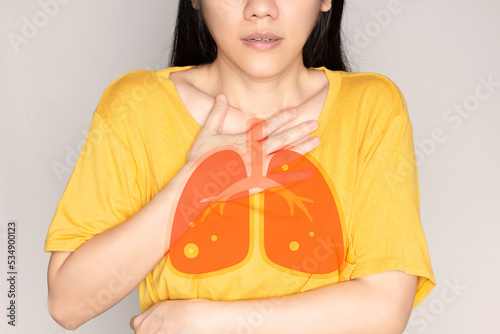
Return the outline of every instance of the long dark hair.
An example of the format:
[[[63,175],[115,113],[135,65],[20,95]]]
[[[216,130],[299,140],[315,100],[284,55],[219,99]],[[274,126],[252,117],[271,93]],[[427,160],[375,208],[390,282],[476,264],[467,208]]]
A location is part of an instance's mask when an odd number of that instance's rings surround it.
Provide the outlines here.
[[[217,58],[217,46],[210,33],[204,21],[201,10],[201,0],[199,10],[194,9],[190,0],[179,0],[178,12],[172,45],[169,66],[176,66],[199,65],[211,63]],[[343,47],[341,25],[344,7],[344,0],[332,0],[332,8],[327,12],[320,12],[317,22],[303,48],[303,58],[304,66],[308,68],[324,66],[330,70],[349,71],[347,59]]]

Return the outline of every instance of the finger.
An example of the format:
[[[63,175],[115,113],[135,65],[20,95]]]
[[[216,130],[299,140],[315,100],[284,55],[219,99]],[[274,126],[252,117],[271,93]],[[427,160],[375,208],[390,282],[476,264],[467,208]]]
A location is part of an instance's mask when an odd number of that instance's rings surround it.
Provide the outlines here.
[[[204,128],[212,133],[220,133],[221,128],[227,111],[227,102],[226,98],[224,94],[217,95],[213,106],[211,111],[208,116]]]
[[[304,156],[319,145],[319,137],[313,137],[296,146],[288,146],[287,151],[279,153],[280,165],[286,165],[288,166],[287,170],[283,171],[282,167],[276,167],[275,169],[268,171],[270,177],[279,183],[284,186],[294,183],[305,181],[309,179],[313,176],[314,172],[307,167],[309,160]],[[291,154],[292,151],[296,153]]]
[[[317,136],[313,136],[315,137],[307,138],[298,143],[293,144],[295,145],[290,145],[285,148],[289,150],[293,151],[297,153],[302,157],[313,150],[317,147],[318,147],[320,143],[320,138]]]
[[[320,141],[319,137],[316,136],[311,138],[307,139],[296,145],[288,145],[282,150],[274,154],[279,154],[280,160],[280,165],[285,165],[294,166],[293,169],[297,168],[302,169],[301,165],[304,163],[305,158],[307,162],[306,154],[313,150],[319,146]],[[281,173],[281,175],[277,175],[281,172],[281,168],[277,168],[269,172],[273,175],[273,178],[278,177],[282,177],[283,184],[291,183],[300,181],[309,178],[308,174],[306,172],[305,174],[299,173],[295,175],[291,173]],[[268,159],[271,158],[272,155],[268,155]],[[283,178],[287,178],[286,180]]]
[[[308,137],[317,129],[317,121],[312,121],[304,122],[292,128],[273,135],[268,138],[267,143],[268,147],[267,149],[269,153],[273,153],[292,145],[303,142]]]
[[[259,138],[259,140],[265,138],[284,126],[297,116],[297,112],[298,113],[296,109],[291,109],[289,110],[285,110],[272,117],[268,120],[266,122],[264,125],[265,126],[265,130],[262,138]]]

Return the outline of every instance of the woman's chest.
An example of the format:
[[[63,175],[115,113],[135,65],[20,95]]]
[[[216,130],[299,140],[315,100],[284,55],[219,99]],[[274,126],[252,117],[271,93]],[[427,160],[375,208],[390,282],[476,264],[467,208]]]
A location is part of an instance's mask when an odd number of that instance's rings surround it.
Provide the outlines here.
[[[176,90],[184,106],[185,110],[194,121],[201,127],[203,127],[214,105],[214,98],[201,91],[180,79],[175,82]],[[311,97],[299,105],[294,107],[298,111],[297,116],[292,120],[282,124],[275,132],[278,133],[294,127],[304,122],[311,120],[318,120],[322,111],[328,92],[328,86],[324,86],[321,90],[313,93]],[[232,134],[243,133],[247,131],[248,121],[251,118],[239,109],[233,107],[229,104],[226,114],[222,122],[221,134]],[[282,111],[267,113],[265,117],[259,117],[270,121]]]
[[[193,223],[189,230],[155,269],[153,285],[161,299],[194,298],[229,299],[256,298],[294,293],[337,282],[339,278],[339,270],[352,268],[349,258],[348,220],[356,171],[356,137],[349,123],[328,121],[332,122],[320,145],[308,157],[311,165],[306,167],[315,169],[318,178],[294,187],[286,187],[241,199],[248,201],[219,204],[205,210],[197,217],[188,221]],[[179,153],[188,152],[193,139],[180,131],[176,141]],[[213,180],[206,178],[206,191],[218,186],[220,170],[205,174],[214,176]],[[172,131],[164,130],[164,142],[173,142]],[[168,161],[159,150],[154,156],[160,161]],[[287,286],[279,283],[288,280]],[[193,192],[192,199],[197,195]]]

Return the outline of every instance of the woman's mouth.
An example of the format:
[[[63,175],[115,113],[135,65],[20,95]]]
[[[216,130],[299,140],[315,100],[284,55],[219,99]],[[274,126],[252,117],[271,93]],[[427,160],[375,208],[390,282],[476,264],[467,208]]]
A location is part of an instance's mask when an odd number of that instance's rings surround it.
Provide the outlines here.
[[[270,50],[274,48],[280,44],[282,40],[281,37],[268,30],[264,31],[257,31],[250,34],[242,38],[242,42],[246,45],[256,50]]]
[[[259,50],[270,50],[274,48],[281,43],[281,39],[272,39],[258,38],[254,38],[252,39],[242,40],[244,44],[254,49]]]

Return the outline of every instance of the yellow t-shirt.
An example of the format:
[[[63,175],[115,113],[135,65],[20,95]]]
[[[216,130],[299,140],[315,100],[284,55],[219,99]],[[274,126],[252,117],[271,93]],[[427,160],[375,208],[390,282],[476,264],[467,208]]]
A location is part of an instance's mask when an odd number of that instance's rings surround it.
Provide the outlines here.
[[[318,121],[319,127],[311,136],[320,136],[321,144],[304,156],[320,171],[321,179],[311,187],[293,188],[297,193],[287,197],[282,193],[264,192],[247,197],[247,216],[224,226],[224,214],[204,224],[197,221],[139,285],[140,306],[143,311],[161,300],[200,298],[219,300],[249,299],[282,296],[302,292],[365,275],[391,270],[400,270],[419,277],[413,308],[422,302],[436,286],[420,216],[419,186],[411,123],[403,95],[394,83],[382,75],[371,73],[350,73],[318,67],[327,75],[330,84],[327,97]],[[182,103],[168,74],[193,67],[187,66],[162,69],[158,71],[136,70],[122,76],[106,88],[94,113],[86,140],[49,228],[44,251],[73,251],[92,237],[128,219],[148,203],[182,167],[200,127]],[[294,196],[295,202],[278,201],[285,197],[289,200]]]

